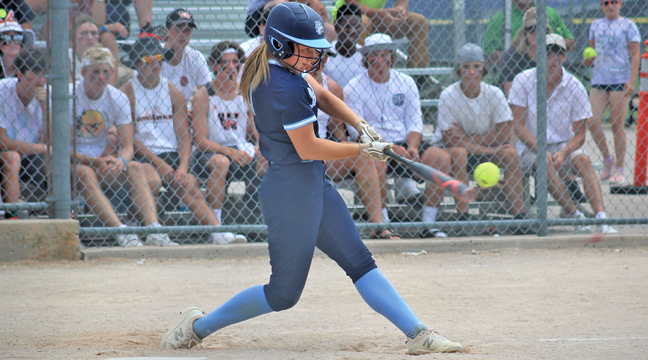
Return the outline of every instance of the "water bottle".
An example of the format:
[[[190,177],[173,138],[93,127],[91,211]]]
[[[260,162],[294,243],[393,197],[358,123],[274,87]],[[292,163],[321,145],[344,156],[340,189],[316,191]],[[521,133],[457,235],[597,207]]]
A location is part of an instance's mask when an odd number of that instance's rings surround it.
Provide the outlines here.
[[[78,194],[76,198],[75,202],[77,205],[77,213],[80,214],[84,214],[85,212],[85,199],[82,194]]]

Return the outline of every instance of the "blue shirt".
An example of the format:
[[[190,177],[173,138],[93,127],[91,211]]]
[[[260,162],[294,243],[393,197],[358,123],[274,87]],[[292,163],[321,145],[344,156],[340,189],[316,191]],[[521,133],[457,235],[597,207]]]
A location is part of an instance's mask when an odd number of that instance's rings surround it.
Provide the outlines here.
[[[272,163],[283,164],[290,164],[299,163],[306,159],[301,159],[293,145],[286,131],[296,129],[313,122],[316,137],[318,133],[317,114],[318,109],[316,97],[314,91],[305,79],[306,74],[296,74],[285,68],[276,59],[270,59],[269,77],[252,91],[250,96],[254,119],[259,138],[260,151],[265,158]]]

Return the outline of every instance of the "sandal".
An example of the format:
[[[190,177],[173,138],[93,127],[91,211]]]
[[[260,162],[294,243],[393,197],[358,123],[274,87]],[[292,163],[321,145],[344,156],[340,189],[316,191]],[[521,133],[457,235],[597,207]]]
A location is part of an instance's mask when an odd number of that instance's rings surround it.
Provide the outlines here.
[[[378,230],[374,231],[370,237],[372,239],[393,240],[397,240],[401,239],[401,236],[397,233],[389,229],[376,229]]]

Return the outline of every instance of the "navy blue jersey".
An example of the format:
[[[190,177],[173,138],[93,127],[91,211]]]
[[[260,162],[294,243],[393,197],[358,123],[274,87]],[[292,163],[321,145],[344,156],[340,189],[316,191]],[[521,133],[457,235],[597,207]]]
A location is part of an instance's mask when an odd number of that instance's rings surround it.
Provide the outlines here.
[[[270,59],[269,74],[267,81],[262,82],[258,87],[251,92],[251,103],[254,114],[254,120],[259,136],[260,151],[265,158],[272,163],[283,164],[292,164],[301,162],[308,159],[301,159],[288,136],[287,131],[296,129],[313,122],[315,137],[318,133],[317,113],[318,109],[316,96],[312,88],[305,79],[306,74],[295,74],[284,67],[274,59]]]

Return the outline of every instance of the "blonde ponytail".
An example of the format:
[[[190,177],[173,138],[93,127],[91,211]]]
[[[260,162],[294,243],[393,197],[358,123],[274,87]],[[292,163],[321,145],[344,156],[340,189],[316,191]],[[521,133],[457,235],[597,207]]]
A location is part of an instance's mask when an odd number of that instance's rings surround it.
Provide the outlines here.
[[[265,81],[269,74],[269,66],[268,62],[271,57],[266,45],[264,41],[254,50],[246,60],[240,83],[240,92],[249,107],[251,103],[250,92],[256,88],[261,82]]]

